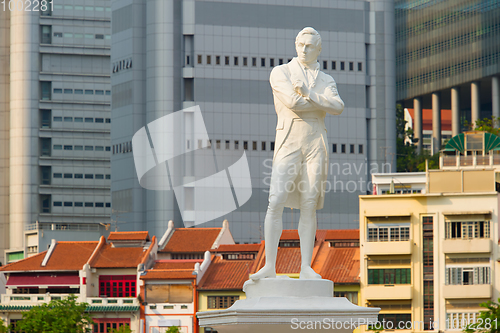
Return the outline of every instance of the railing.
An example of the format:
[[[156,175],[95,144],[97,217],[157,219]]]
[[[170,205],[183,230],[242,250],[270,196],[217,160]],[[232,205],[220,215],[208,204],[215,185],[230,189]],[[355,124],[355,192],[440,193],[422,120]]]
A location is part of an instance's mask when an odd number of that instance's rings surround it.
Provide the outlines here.
[[[81,231],[99,231],[100,226],[96,224],[76,224],[78,223],[72,224],[50,223],[34,223],[25,226],[25,231],[36,230],[51,230],[58,231],[62,230]]]
[[[52,294],[49,293],[45,294],[7,294],[1,295],[1,305],[34,305],[42,303],[47,303],[53,300],[60,300],[68,297],[68,294]]]
[[[458,156],[454,155],[440,155],[440,167],[454,167],[461,166],[468,167],[483,166],[487,166],[500,165],[500,154],[481,155]]]
[[[138,306],[140,305],[138,300],[139,299],[130,297],[128,298],[124,298],[92,297],[88,297],[86,301],[89,305],[94,306],[106,306],[110,305],[123,306]]]

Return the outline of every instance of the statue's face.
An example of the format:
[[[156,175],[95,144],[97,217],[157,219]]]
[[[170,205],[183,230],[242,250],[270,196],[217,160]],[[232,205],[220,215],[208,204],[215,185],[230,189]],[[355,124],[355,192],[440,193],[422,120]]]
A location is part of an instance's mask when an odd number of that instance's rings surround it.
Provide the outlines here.
[[[296,50],[299,61],[304,64],[310,64],[316,62],[321,50],[321,46],[316,46],[316,37],[312,35],[308,34],[303,34],[297,39],[295,44],[296,46]]]

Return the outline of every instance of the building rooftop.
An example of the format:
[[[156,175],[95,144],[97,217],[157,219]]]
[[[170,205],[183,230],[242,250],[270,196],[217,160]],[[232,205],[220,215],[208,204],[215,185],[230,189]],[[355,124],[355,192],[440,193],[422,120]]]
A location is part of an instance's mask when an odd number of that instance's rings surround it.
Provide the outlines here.
[[[223,228],[176,228],[163,249],[158,252],[177,253],[202,253],[211,250],[222,229]]]
[[[138,232],[110,232],[110,233],[107,239],[108,241],[131,240],[137,240],[148,241],[150,240],[148,231],[140,231]]]
[[[100,268],[136,268],[142,261],[147,251],[142,247],[120,247],[116,248],[109,244],[105,244],[102,249],[99,250],[96,256],[91,265],[91,267]]]
[[[218,256],[214,258],[207,271],[204,275],[199,284],[199,290],[241,290],[245,281],[249,280],[250,269],[253,264],[254,260],[225,260]]]

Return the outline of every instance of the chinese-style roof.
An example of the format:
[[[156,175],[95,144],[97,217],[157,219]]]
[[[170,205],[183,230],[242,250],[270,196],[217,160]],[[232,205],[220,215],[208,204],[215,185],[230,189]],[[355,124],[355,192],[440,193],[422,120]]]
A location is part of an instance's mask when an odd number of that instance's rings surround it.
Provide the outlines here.
[[[329,248],[329,253],[320,273],[324,279],[328,279],[336,283],[343,283],[352,284],[359,283],[360,263],[360,256],[359,247],[345,248],[333,248]]]
[[[197,275],[193,275],[194,267],[191,269],[165,270],[146,270],[146,274],[141,276],[140,279],[145,280],[168,280],[195,279]]]
[[[211,251],[214,252],[222,253],[225,252],[258,252],[260,248],[261,244],[257,244],[229,244],[221,245],[216,249]]]
[[[199,289],[204,290],[242,290],[244,282],[248,280],[250,269],[253,263],[253,260],[224,260],[220,255],[214,258],[207,271],[202,278],[199,284]]]
[[[451,131],[451,110],[447,109],[441,109],[441,127],[442,131]],[[432,131],[432,109],[422,109],[422,129]],[[411,118],[414,123],[414,109],[407,108]]]
[[[141,247],[118,247],[114,248],[111,244],[105,244],[101,250],[97,254],[90,267],[101,268],[136,268],[141,262],[145,254],[145,250]]]
[[[163,249],[158,252],[175,253],[202,253],[211,250],[212,247],[222,229],[223,228],[179,228],[174,230],[172,235]]]
[[[155,270],[181,269],[189,269],[193,270],[195,266],[196,263],[200,263],[200,264],[204,261],[200,259],[188,259],[184,260],[157,260],[152,269]]]
[[[149,233],[146,231],[141,231],[137,232],[110,232],[109,236],[108,237],[108,241],[130,240],[138,240],[149,241]]]
[[[134,312],[139,311],[139,306],[118,306],[88,306],[86,309],[87,312]],[[22,312],[31,310],[34,307],[31,305],[0,305],[0,311],[13,312]]]
[[[47,252],[46,251],[4,266],[0,268],[0,271],[55,271],[59,270],[68,271],[76,271],[81,270],[95,249],[98,243],[97,241],[87,241],[68,242],[62,241],[57,243],[54,250],[47,263],[46,266],[41,266]]]
[[[276,272],[279,274],[300,273],[301,259],[300,248],[279,248],[276,263]]]
[[[291,229],[293,230],[283,230],[281,235],[280,240],[299,240],[299,237],[298,230],[297,230]]]
[[[359,229],[341,229],[339,230],[327,230],[325,240],[359,240]]]

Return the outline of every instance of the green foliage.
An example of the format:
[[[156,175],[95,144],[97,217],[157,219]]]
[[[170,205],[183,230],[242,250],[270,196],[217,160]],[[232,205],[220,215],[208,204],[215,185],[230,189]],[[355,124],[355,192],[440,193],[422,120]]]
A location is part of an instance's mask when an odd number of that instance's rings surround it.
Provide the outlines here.
[[[89,314],[86,313],[87,303],[76,303],[77,296],[71,295],[67,299],[57,300],[52,300],[48,303],[33,307],[30,311],[23,313],[23,319],[17,323],[16,330],[28,333],[81,333],[90,332],[93,322]]]
[[[476,322],[469,325],[462,331],[468,333],[476,332],[487,333],[496,333],[500,332],[500,330],[498,326],[500,321],[500,309],[499,305],[500,301],[500,297],[498,300],[499,303],[488,301],[479,305],[487,310],[480,311],[479,318],[480,319],[476,319]]]
[[[0,333],[5,333],[9,332],[9,327],[5,326],[5,324],[1,318],[0,320]]]
[[[115,329],[111,329],[110,333],[131,333],[133,332],[128,324],[124,324],[126,325],[121,325],[119,328]]]
[[[171,326],[171,328],[170,326],[166,332],[167,333],[178,333],[180,332],[178,327],[176,326]]]
[[[478,120],[476,122],[474,125],[465,121],[465,123],[464,123],[466,127],[472,130],[480,131],[484,131],[495,135],[500,136],[500,118],[494,117],[490,117],[492,118],[486,118]]]
[[[427,152],[423,152],[422,154],[418,154],[416,145],[409,143],[414,141],[414,134],[411,129],[405,130],[406,122],[404,119],[404,109],[401,104],[396,104],[396,135],[397,133],[396,141],[397,163],[397,172],[410,172],[425,171],[425,161],[429,159],[429,169],[435,169],[439,168],[439,152],[432,156]]]

